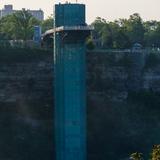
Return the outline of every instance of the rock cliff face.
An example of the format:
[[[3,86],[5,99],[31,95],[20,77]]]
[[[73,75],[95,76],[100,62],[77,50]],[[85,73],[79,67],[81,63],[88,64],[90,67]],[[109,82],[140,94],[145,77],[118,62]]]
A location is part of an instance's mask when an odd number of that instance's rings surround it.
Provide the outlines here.
[[[87,58],[88,70],[88,132],[88,141],[89,159],[103,160],[108,159],[119,160],[128,158],[130,153],[137,151],[144,152],[144,154],[150,150],[153,144],[160,143],[159,133],[160,131],[159,115],[160,111],[159,107],[160,105],[160,91],[159,93],[160,85],[160,75],[159,77],[160,64],[159,55],[144,53],[139,54],[123,53],[89,53]]]
[[[28,101],[33,100],[33,101],[40,100],[40,99],[45,100],[52,99],[53,73],[53,67],[52,60],[53,62],[52,54],[48,53],[45,54],[41,53],[38,56],[38,53],[33,53],[33,56],[29,53],[25,53],[25,51],[23,55],[23,51],[22,49],[22,53],[15,54],[9,53],[13,51],[11,51],[5,55],[5,53],[1,54],[0,57],[1,57],[0,64],[0,89],[1,87],[0,96],[0,101],[3,102],[17,102],[18,99],[24,99]],[[30,50],[27,51],[30,52]]]
[[[39,51],[24,50],[20,49],[21,50],[4,50],[2,53],[0,50],[0,131],[1,129],[0,138],[0,159],[5,160],[36,160],[53,159],[53,154],[54,150],[53,143],[53,104],[53,67],[52,63],[53,59],[51,53]]]
[[[103,53],[89,52],[87,55],[87,70],[88,116],[88,160],[104,160],[108,159],[115,160],[122,160],[127,158],[131,152],[138,151],[146,153],[154,144],[160,143],[160,139],[159,135],[160,129],[159,117],[160,95],[160,64],[159,56],[150,54],[109,53]],[[0,142],[0,159],[7,160],[49,160],[53,159],[54,152],[53,127],[53,106],[54,102],[53,95],[53,60],[52,53],[45,51],[34,51],[33,50],[2,50],[0,56],[0,127],[1,131]]]

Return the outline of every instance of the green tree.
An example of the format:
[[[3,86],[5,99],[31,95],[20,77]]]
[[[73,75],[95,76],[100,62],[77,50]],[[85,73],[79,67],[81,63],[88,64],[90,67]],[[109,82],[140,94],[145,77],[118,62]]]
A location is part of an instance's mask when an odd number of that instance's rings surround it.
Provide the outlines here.
[[[94,29],[93,35],[96,39],[97,40],[100,47],[103,48],[120,48],[118,49],[129,48],[130,46],[129,39],[127,35],[126,34],[126,30],[124,30],[123,26],[120,21],[111,22],[107,22],[103,19],[97,18],[92,25],[94,25],[95,31]]]
[[[142,153],[134,152],[136,153],[132,153],[130,156],[130,159],[133,160],[143,160],[142,154],[143,155]]]
[[[87,49],[89,50],[93,50],[95,47],[94,43],[91,37],[89,37],[86,42]]]
[[[152,37],[150,39],[153,47],[160,47],[160,22],[157,22],[156,28],[155,29],[152,33]]]
[[[155,21],[146,21],[148,22],[144,22],[145,33],[144,36],[145,46],[149,47],[153,47],[158,46],[156,47],[160,46],[160,41],[159,43],[160,35],[159,30],[160,26],[159,22]]]
[[[154,145],[152,151],[151,156],[151,160],[160,160],[160,145]]]
[[[0,19],[0,36],[1,40],[4,40],[11,39],[12,35],[12,26],[13,28],[11,21],[11,15],[7,15],[9,16],[6,16]]]
[[[112,48],[113,44],[113,36],[111,28],[109,24],[107,23],[106,23],[101,30],[101,44],[102,48]]]
[[[42,27],[42,33],[43,33],[48,30],[53,28],[53,16],[51,16],[46,19],[47,20],[42,21],[41,25]]]
[[[117,22],[119,21],[113,21],[115,22],[110,22],[109,24],[110,28],[112,35],[111,33],[112,37],[112,42],[113,40],[112,44],[112,48],[119,49],[129,48],[130,46],[129,39],[127,35],[126,34],[125,29],[124,31],[123,26],[119,25],[121,24]]]
[[[4,34],[5,34],[8,39],[13,39],[20,40],[18,39],[24,40],[28,40],[32,39],[34,30],[34,26],[40,24],[40,21],[39,21],[31,15],[28,11],[24,10],[20,11],[18,11],[11,15],[6,16],[1,19],[0,32]]]
[[[104,37],[105,35],[103,35],[103,30],[103,29],[106,23],[106,20],[99,17],[95,18],[97,19],[92,23],[92,26],[94,26],[93,36],[96,42],[96,46],[99,48],[102,48],[104,43],[103,41],[102,34]]]
[[[128,36],[130,41],[132,44],[137,43],[144,44],[144,39],[145,29],[143,25],[143,22],[139,14],[138,13],[134,13],[136,14],[131,15],[129,19],[126,22],[125,20],[124,26],[123,26],[126,31],[127,35]]]
[[[145,47],[156,47],[156,48],[160,47],[160,22],[156,21],[150,21],[144,22],[138,13],[135,13],[128,18],[130,19],[122,19],[116,20],[113,22],[109,22],[102,18],[98,17],[96,19],[92,24],[93,25],[95,29],[93,32],[94,41],[96,45],[97,48],[101,48],[105,49],[108,48],[119,49],[130,48],[132,47],[134,43],[139,43],[143,45]]]

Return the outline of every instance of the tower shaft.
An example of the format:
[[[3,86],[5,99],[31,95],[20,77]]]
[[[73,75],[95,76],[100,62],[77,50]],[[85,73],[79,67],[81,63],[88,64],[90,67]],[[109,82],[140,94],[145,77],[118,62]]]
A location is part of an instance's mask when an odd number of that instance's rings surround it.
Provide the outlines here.
[[[55,22],[54,45],[54,50],[55,84],[55,130],[56,152],[56,160],[86,160],[86,73],[85,38],[89,35],[90,31],[89,27],[85,25],[85,6],[81,4],[60,4],[55,6]]]

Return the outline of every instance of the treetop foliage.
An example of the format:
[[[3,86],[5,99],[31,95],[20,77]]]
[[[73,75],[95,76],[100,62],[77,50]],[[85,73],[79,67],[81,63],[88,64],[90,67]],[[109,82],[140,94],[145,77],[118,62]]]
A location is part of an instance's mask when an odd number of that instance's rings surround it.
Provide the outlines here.
[[[33,26],[35,25],[39,25],[40,23],[37,19],[32,16],[28,11],[24,10],[20,11],[17,11],[16,13],[9,15],[6,16],[0,19],[0,33],[1,39],[7,39],[20,40],[27,40],[32,39],[33,33]]]
[[[148,160],[160,160],[160,145],[154,145],[150,154],[150,159]],[[138,152],[134,152],[136,153],[132,153],[130,156],[130,159],[133,160],[145,160],[143,158],[143,154]]]
[[[53,28],[53,19],[54,18],[50,17],[46,20],[42,21],[40,21],[35,18],[26,10],[21,10],[23,11],[18,11],[10,15],[8,15],[0,19],[0,40],[32,40],[33,38],[34,30],[34,26],[38,25],[42,26],[42,32],[43,32],[49,29]]]
[[[152,47],[160,48],[160,22],[158,21],[153,20],[149,21],[143,21],[139,14],[137,13],[136,13],[132,15],[127,19],[119,19],[112,22],[108,21],[107,20],[100,17],[97,17],[93,23],[91,25],[95,28],[92,34],[92,38],[87,39],[87,44],[89,48],[108,49],[123,49],[130,48],[132,47],[134,43],[139,43],[144,47],[154,48]],[[11,15],[6,16],[0,19],[0,40],[29,40],[33,39],[34,26],[39,24],[42,28],[42,33],[46,32],[45,31],[53,28],[53,16],[48,17],[45,21],[40,21],[36,19],[29,13],[25,10],[23,10],[15,13]]]
[[[95,43],[97,48],[105,49],[112,48],[118,49],[131,48],[134,43],[139,43],[143,45],[141,46],[148,47],[160,47],[160,22],[156,21],[143,21],[139,14],[135,13],[128,18],[130,19],[120,19],[116,20],[113,22],[106,21],[105,19],[98,17],[96,19],[92,24],[93,25],[95,29],[93,33],[93,39]]]

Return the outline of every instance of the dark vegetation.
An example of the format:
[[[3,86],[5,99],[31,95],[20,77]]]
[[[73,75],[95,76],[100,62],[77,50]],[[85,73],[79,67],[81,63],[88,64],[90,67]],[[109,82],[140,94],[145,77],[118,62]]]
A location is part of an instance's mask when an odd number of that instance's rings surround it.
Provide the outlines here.
[[[21,10],[23,11],[18,11],[15,13],[4,17],[0,19],[0,39],[3,40],[22,40],[28,40],[33,38],[33,33],[34,28],[33,27],[40,24],[40,22],[29,13],[25,10]]]
[[[34,26],[38,25],[42,27],[42,32],[44,33],[46,30],[54,28],[53,27],[53,18],[49,17],[45,20],[44,21],[40,21],[35,18],[27,11],[25,10],[21,10],[23,11],[17,11],[16,13],[9,15],[6,16],[0,19],[0,42],[2,43],[1,41],[12,40],[22,40],[26,41],[27,40],[31,40],[33,39],[34,27]]]
[[[95,29],[93,32],[93,37],[89,37],[87,40],[87,45],[89,50],[96,49],[122,49],[131,48],[134,43],[140,43],[145,48],[160,48],[160,22],[155,20],[149,21],[143,21],[139,14],[135,13],[136,14],[131,15],[129,19],[119,19],[112,22],[106,20],[102,18],[98,17],[96,19],[91,25],[93,25]],[[50,15],[47,19],[43,21],[39,21],[36,19],[30,14],[25,10],[23,10],[10,15],[9,15],[0,19],[0,45],[4,45],[4,41],[11,40],[24,40],[24,41],[33,39],[33,31],[34,33],[33,26],[38,25],[42,27],[42,31],[43,33],[47,30],[53,28],[53,19]]]
[[[148,156],[149,160],[159,160],[160,158],[160,145],[154,145],[152,149],[151,154],[150,152]],[[130,159],[133,160],[144,160],[143,157],[143,153],[135,152],[136,153],[132,153],[130,156]]]
[[[117,49],[122,49],[131,48],[131,47],[134,43],[138,43],[142,44],[143,47],[155,48],[159,48],[160,46],[160,22],[152,20],[153,21],[143,21],[139,14],[135,13],[136,14],[131,15],[129,19],[123,19],[115,20],[114,22],[110,22],[102,18],[98,17],[92,24],[95,28],[93,35],[94,41],[97,48],[106,49],[112,49],[110,48]]]

